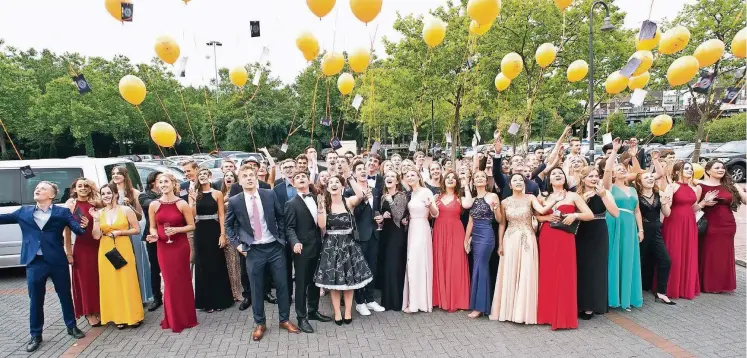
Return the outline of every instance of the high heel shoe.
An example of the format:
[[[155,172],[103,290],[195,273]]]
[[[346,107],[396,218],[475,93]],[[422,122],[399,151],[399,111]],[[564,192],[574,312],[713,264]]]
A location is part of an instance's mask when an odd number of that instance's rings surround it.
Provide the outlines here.
[[[668,305],[676,305],[676,302],[669,300],[671,301],[666,301],[658,296],[659,295],[655,295],[655,302],[660,303],[662,303]]]
[[[351,324],[353,320],[352,317],[348,319],[343,319],[343,322],[347,325]]]
[[[334,323],[339,326],[342,326],[343,322],[343,320],[334,320]]]

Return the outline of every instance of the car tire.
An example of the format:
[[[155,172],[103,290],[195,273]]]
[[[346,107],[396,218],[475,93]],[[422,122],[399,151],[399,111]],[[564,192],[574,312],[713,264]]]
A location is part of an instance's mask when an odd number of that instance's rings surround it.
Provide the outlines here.
[[[729,174],[732,178],[732,180],[736,183],[740,183],[745,180],[745,166],[740,164],[734,164],[729,170]]]

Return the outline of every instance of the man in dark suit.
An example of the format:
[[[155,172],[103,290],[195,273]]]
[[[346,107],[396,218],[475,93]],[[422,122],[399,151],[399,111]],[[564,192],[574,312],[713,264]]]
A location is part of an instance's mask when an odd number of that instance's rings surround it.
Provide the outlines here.
[[[298,170],[291,176],[298,194],[285,203],[286,235],[294,253],[293,258],[296,272],[295,279],[295,294],[296,298],[295,306],[299,329],[306,333],[315,333],[308,320],[316,320],[322,322],[330,322],[331,318],[318,312],[320,291],[314,284],[313,279],[320,256],[321,244],[321,233],[317,223],[317,202],[309,187],[310,181],[306,171]]]
[[[284,252],[286,244],[284,225],[284,211],[273,191],[265,189],[257,189],[258,179],[255,171],[245,164],[239,171],[239,181],[244,189],[243,193],[230,198],[226,214],[225,224],[227,237],[240,253],[245,256],[247,272],[251,286],[253,306],[253,315],[256,326],[252,334],[252,340],[257,341],[262,339],[266,330],[265,310],[262,302],[265,283],[265,269],[269,269],[274,281],[278,294],[279,326],[291,333],[301,332],[289,319],[290,302],[288,291],[288,284],[285,277],[287,264]]]
[[[285,207],[286,202],[296,196],[296,189],[293,185],[292,180],[292,176],[296,169],[296,162],[292,159],[286,159],[279,164],[283,175],[283,178],[276,180],[273,189],[282,207]],[[287,272],[286,277],[287,275],[288,284],[291,288],[289,291],[289,296],[292,300],[293,288],[293,252],[291,247],[289,244],[286,248]]]
[[[189,197],[189,192],[195,188],[196,184],[196,180],[197,174],[199,167],[195,161],[190,160],[182,164],[183,171],[187,180],[180,184],[180,188],[179,197],[187,202]]]
[[[252,168],[255,172],[259,169],[260,165],[259,161],[253,157],[248,157],[244,162],[242,166],[246,165],[250,168]],[[238,194],[244,191],[240,183],[238,181],[232,185],[229,191],[229,197],[232,197],[237,194]],[[258,188],[263,189],[271,189],[270,185],[264,181],[258,180]]]
[[[353,211],[359,236],[361,248],[367,264],[375,276],[377,269],[377,265],[379,246],[379,234],[377,227],[379,222],[383,222],[383,218],[379,215],[375,217],[375,213],[380,206],[375,195],[374,194],[374,188],[369,186],[364,162],[360,161],[355,161],[352,166],[353,173],[364,195],[364,201],[355,207]],[[367,285],[355,291],[356,311],[363,316],[367,316],[371,314],[371,310],[382,313],[385,309],[374,300],[374,295],[375,279]],[[345,194],[352,195],[352,189],[348,189]]]
[[[276,179],[273,185],[275,187],[281,186],[285,183],[286,190],[290,192],[295,190],[290,182],[290,178],[296,168],[296,162],[292,159],[285,159],[279,163],[280,168],[282,177]]]
[[[147,307],[148,311],[152,312],[158,309],[163,303],[161,287],[161,272],[157,252],[157,242],[147,242],[146,245],[151,272],[151,287],[154,297],[154,301]],[[144,191],[140,194],[138,199],[143,209],[144,213],[148,213],[149,206],[160,197],[160,195],[156,180],[158,176],[162,173],[158,171],[153,171],[148,175]],[[145,215],[145,227],[149,228],[150,215]]]
[[[495,186],[494,190],[502,200],[512,195],[512,191],[509,184],[507,175],[502,173],[501,169],[503,164],[502,143],[498,133],[494,137],[494,146],[495,152],[493,160],[492,172],[496,187]],[[514,155],[511,159],[510,175],[516,173],[527,174],[528,168],[524,164],[523,157],[520,155]],[[540,193],[538,184],[525,175],[525,193],[539,196]]]
[[[56,184],[41,180],[34,190],[35,206],[24,206],[11,213],[0,215],[0,225],[19,224],[22,233],[21,264],[26,265],[27,285],[30,301],[30,339],[27,343],[26,352],[35,352],[42,342],[42,331],[44,323],[44,304],[47,278],[51,278],[61,306],[67,333],[77,339],[84,338],[84,334],[76,325],[71,289],[70,273],[63,243],[63,231],[66,226],[77,235],[83,235],[89,219],[82,217],[79,224],[68,208],[53,205],[52,201],[59,194]]]

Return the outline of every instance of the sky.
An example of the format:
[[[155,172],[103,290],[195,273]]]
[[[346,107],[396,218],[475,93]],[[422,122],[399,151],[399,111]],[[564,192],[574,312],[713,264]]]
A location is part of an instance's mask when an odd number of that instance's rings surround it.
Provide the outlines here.
[[[384,55],[381,38],[398,39],[398,34],[391,27],[398,14],[427,14],[429,10],[445,4],[446,0],[384,0],[382,11],[374,21],[365,26],[351,13],[348,0],[338,0],[332,12],[320,20],[311,13],[304,0],[192,0],[186,5],[180,0],[134,0],[134,21],[123,25],[106,12],[103,0],[0,0],[0,37],[10,46],[22,49],[50,49],[56,53],[77,52],[83,55],[110,58],[117,54],[127,55],[135,63],[149,62],[155,54],[153,46],[158,35],[170,35],[180,44],[182,56],[189,56],[185,84],[204,84],[214,78],[214,58],[219,66],[230,68],[259,60],[264,46],[268,47],[272,74],[290,84],[307,64],[294,42],[300,32],[309,31],[314,33],[323,49],[340,51],[369,46],[373,37],[377,54]],[[616,4],[627,14],[624,27],[636,28],[647,18],[651,0],[616,0]],[[652,20],[671,19],[686,4],[696,0],[653,0]],[[252,39],[249,34],[249,21],[260,20],[262,36]],[[222,42],[223,46],[216,49],[216,56],[205,43],[213,40]]]

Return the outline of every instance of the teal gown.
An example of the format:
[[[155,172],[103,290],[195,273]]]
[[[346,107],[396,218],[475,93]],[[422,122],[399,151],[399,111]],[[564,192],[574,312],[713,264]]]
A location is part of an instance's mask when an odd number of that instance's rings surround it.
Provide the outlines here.
[[[632,307],[641,307],[643,303],[640,258],[640,251],[638,237],[638,230],[635,215],[635,211],[638,201],[638,197],[634,188],[629,188],[627,193],[616,186],[612,186],[611,192],[620,211],[618,217],[616,218],[607,213],[606,219],[608,228],[609,240],[608,283],[608,296],[609,306],[615,308],[620,307],[626,309]]]

